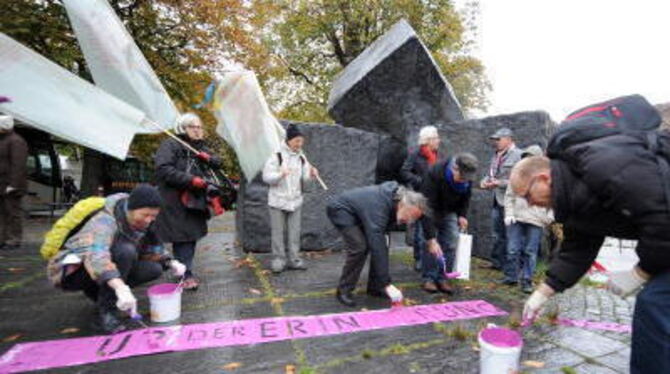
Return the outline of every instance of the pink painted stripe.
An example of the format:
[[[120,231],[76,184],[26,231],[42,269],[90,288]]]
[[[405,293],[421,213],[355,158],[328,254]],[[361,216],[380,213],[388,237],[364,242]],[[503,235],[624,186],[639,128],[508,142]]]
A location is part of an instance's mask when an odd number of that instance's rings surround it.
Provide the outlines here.
[[[17,344],[0,358],[0,374],[79,365],[135,356],[166,352],[243,345],[344,334],[381,329],[425,324],[435,322],[461,320],[506,315],[506,312],[482,300],[467,301],[393,308],[381,310],[322,315],[267,318],[141,329],[109,336],[100,336]]]
[[[632,333],[632,326],[628,325],[610,322],[602,322],[583,320],[578,320],[563,318],[558,318],[556,323],[563,326],[585,328],[583,329],[600,330],[609,331],[621,333]]]

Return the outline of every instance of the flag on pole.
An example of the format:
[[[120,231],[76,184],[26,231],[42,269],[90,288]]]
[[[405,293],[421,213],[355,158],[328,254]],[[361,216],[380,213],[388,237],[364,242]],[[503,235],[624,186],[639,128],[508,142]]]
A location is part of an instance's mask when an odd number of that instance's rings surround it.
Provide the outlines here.
[[[268,158],[279,149],[280,141],[285,137],[284,130],[270,111],[255,75],[252,71],[237,71],[235,72],[227,72],[219,81],[214,94],[211,109],[218,121],[217,132],[235,150],[242,170],[248,180],[253,179],[263,167]]]
[[[0,104],[0,112],[5,112],[30,125],[64,139],[99,151],[120,159],[125,158],[134,135],[143,129],[144,113],[71,73],[0,32],[0,85],[3,94],[12,99]]]
[[[166,130],[174,126],[179,113],[160,81],[125,27],[113,10],[107,0],[62,0],[96,85],[111,94],[144,112],[148,118]],[[156,132],[156,127],[146,127],[143,132]]]

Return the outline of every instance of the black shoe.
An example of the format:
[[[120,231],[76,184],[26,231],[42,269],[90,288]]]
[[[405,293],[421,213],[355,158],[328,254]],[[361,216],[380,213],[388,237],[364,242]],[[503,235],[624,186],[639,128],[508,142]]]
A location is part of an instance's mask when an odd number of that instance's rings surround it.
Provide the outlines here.
[[[496,282],[497,284],[502,285],[510,286],[514,286],[518,284],[518,282],[507,278],[502,278],[504,279],[498,280]]]
[[[338,289],[336,292],[336,297],[339,302],[346,306],[352,307],[356,307],[356,302],[353,298],[353,296],[351,292],[343,292]]]
[[[10,251],[22,249],[20,244],[7,244],[5,243],[3,247],[0,248],[3,250]]]
[[[522,281],[521,289],[523,293],[530,294],[533,292],[533,285],[531,281],[524,281],[523,283]]]
[[[98,323],[96,326],[99,330],[106,334],[113,334],[121,332],[126,330],[127,328],[123,322],[117,317],[113,311],[105,310],[99,310]]]
[[[368,289],[367,291],[366,289],[366,294],[370,296],[377,297],[387,298],[388,297],[386,293],[384,291],[375,289]]]

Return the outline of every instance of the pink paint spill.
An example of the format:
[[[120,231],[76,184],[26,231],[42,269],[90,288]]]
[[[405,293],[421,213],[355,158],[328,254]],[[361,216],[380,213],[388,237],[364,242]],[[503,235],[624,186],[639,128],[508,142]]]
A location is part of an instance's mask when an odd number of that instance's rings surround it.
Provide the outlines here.
[[[136,356],[168,352],[220,347],[247,345],[280,341],[347,334],[382,329],[425,324],[429,323],[470,319],[506,315],[506,312],[483,300],[464,301],[378,310],[322,315],[277,317],[164,327],[155,327],[130,331],[108,336],[98,336],[16,344],[0,358],[0,373],[11,373],[80,365]]]
[[[482,340],[487,343],[494,346],[499,347],[511,348],[516,347],[520,347],[523,342],[520,334],[516,331],[504,328],[497,327],[485,328],[487,329],[482,330],[481,335]]]

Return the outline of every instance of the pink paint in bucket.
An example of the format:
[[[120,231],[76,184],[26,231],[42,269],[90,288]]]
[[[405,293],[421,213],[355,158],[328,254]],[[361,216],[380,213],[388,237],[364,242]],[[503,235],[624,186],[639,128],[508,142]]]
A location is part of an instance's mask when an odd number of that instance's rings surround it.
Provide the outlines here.
[[[494,325],[482,330],[479,334],[478,339],[480,347],[480,374],[514,373],[518,370],[520,355],[523,344],[521,335],[516,331],[499,327]]]
[[[150,317],[152,322],[161,323],[170,322],[180,318],[181,310],[181,298],[182,290],[178,284],[166,283],[152,286],[147,290],[147,292],[150,302]]]

